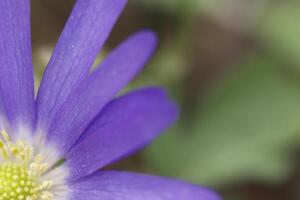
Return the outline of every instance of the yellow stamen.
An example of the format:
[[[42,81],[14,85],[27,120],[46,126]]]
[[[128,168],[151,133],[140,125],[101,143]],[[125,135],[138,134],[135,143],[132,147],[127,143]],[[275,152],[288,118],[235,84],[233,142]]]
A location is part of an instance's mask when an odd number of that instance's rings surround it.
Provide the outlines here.
[[[29,145],[21,141],[13,142],[6,131],[0,131],[0,196],[0,200],[37,200],[41,199],[46,200],[50,200],[54,198],[50,190],[53,184],[51,180],[45,180],[41,181],[40,179],[49,168],[48,164],[42,161],[41,155],[33,155],[33,148]]]

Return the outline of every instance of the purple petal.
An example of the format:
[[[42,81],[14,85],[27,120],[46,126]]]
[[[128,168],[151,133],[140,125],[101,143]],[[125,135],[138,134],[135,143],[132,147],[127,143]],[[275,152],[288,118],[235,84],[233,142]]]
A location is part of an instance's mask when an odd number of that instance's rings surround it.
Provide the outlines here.
[[[38,122],[38,127],[42,127],[46,132],[55,115],[67,98],[71,92],[89,73],[91,67],[100,49],[110,33],[112,28],[126,3],[126,0],[77,0],[72,13],[60,38],[45,72],[37,98]]]
[[[77,179],[90,174],[94,172],[100,168],[134,152],[140,148],[142,148],[172,124],[177,119],[177,108],[175,104],[171,102],[164,91],[158,88],[149,88],[147,89],[143,89],[130,93],[113,101],[104,108],[102,112],[89,127],[81,138],[79,143],[75,145],[73,149],[67,154],[66,159],[72,175],[71,179]]]
[[[122,172],[103,171],[91,176],[80,180],[71,186],[73,191],[71,199],[76,200],[88,199],[91,200],[221,200],[221,197],[209,189],[178,181],[158,177]]]
[[[8,0],[1,0],[0,3],[0,77],[0,90],[2,109],[5,109],[1,112],[6,112],[6,116],[13,128],[17,128],[22,125],[28,126],[31,129],[34,117],[34,98],[33,75],[33,70],[31,50],[30,17],[30,5],[29,0],[16,1]]]
[[[156,44],[156,36],[151,32],[147,31],[143,31],[132,36],[111,53],[102,64],[90,77],[80,84],[78,88],[72,93],[57,114],[49,130],[48,140],[53,141],[61,151],[62,153],[67,151],[76,141],[91,122],[106,104],[133,78],[146,62],[152,53]]]

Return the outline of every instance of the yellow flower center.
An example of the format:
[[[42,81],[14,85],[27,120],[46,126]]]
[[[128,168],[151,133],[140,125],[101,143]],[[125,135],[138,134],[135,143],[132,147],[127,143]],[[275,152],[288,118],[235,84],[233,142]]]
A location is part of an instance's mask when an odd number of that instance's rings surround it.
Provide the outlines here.
[[[0,134],[2,136],[2,140],[0,137],[0,200],[41,200],[39,199],[47,200],[51,200],[53,196],[50,191],[52,185],[52,181],[48,180],[41,180],[44,173],[46,173],[49,168],[47,163],[43,163],[40,155],[34,155],[34,151],[32,147],[28,145],[21,141],[15,142],[17,143],[12,142],[9,136],[5,131],[1,131]]]
[[[35,179],[28,174],[28,170],[24,169],[23,167],[16,164],[4,164],[0,166],[0,189],[1,193],[0,195],[0,199],[28,199],[28,197],[32,197],[36,194],[36,190],[37,184]]]

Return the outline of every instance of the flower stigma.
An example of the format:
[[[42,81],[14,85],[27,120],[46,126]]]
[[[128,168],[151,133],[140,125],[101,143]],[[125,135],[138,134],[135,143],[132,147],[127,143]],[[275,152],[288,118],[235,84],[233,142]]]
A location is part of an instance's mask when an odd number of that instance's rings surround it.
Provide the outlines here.
[[[9,136],[6,131],[0,131],[0,200],[49,200],[53,199],[53,195],[51,191],[53,184],[52,180],[44,180],[43,175],[49,170],[49,166],[46,162],[42,162],[42,156],[36,153],[34,148],[23,141],[19,140],[15,142]]]

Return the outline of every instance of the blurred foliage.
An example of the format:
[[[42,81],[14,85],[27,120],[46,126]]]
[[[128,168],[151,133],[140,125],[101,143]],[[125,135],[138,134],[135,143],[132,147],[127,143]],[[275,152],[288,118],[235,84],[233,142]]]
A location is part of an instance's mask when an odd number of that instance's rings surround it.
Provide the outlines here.
[[[188,0],[184,1],[178,0],[163,0],[165,1],[157,0],[133,0],[137,3],[150,8],[152,9],[156,9],[164,11],[172,12],[176,14],[180,13],[184,8],[188,8],[188,11],[194,11],[194,12],[198,11],[200,1],[198,0]]]
[[[184,0],[186,1],[178,0],[162,0],[164,1],[158,0],[132,0],[137,3],[147,7],[151,9],[155,9],[165,11],[176,14],[177,15],[184,14],[188,14],[189,16],[194,15],[198,15],[200,10],[201,11],[206,12],[216,9],[216,7],[223,6],[229,3],[229,4],[233,3],[235,4],[239,2],[241,0]]]
[[[300,27],[299,21],[300,17],[300,1],[278,1],[278,2],[270,4],[268,8],[262,17],[258,27],[258,32],[257,36],[260,40],[260,42],[266,46],[271,53],[275,53],[277,55],[282,59],[289,60],[290,63],[296,63],[298,66],[300,63]],[[294,66],[293,64],[289,66]]]
[[[299,143],[300,120],[300,91],[299,82],[290,81],[274,63],[269,63],[257,58],[251,58],[233,71],[227,77],[212,88],[192,122],[176,127],[173,134],[167,134],[152,146],[147,153],[150,164],[155,163],[154,168],[165,175],[178,177],[196,182],[211,185],[226,184],[246,179],[252,179],[256,178],[271,181],[281,180],[290,172],[292,160],[288,153]]]

